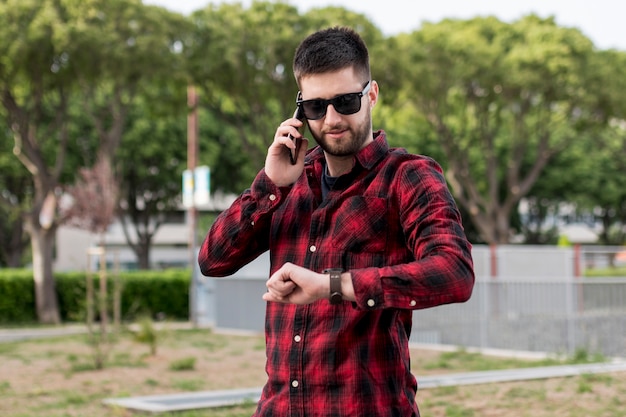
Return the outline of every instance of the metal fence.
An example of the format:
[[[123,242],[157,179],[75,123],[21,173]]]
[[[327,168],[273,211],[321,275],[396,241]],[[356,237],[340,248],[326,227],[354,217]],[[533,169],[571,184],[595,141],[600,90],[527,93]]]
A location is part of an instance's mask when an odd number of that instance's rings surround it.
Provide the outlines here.
[[[568,280],[549,278],[528,279],[479,279],[476,283],[472,297],[467,303],[442,306],[415,312],[411,341],[424,343],[447,344],[472,347],[533,351],[569,354],[579,350],[611,356],[626,357],[626,278]]]
[[[580,350],[611,356],[626,357],[626,278],[579,278],[580,264],[589,258],[578,249],[537,246],[475,246],[473,252],[477,279],[472,297],[468,302],[415,311],[411,342],[442,344],[470,347],[521,350],[567,354]],[[199,304],[204,322],[219,328],[263,332],[265,304],[261,298],[269,270],[269,257],[265,253],[232,277],[216,279],[203,279],[199,288]]]

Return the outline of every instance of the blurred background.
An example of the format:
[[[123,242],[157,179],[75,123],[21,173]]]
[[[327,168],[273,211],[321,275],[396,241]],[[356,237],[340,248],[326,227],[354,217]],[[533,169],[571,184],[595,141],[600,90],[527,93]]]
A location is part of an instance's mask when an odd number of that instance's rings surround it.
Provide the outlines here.
[[[0,0],[0,269],[27,271],[33,289],[32,304],[38,322],[57,323],[67,316],[57,288],[58,273],[112,268],[117,271],[177,269],[195,272],[195,250],[216,215],[247,187],[262,166],[277,124],[291,115],[297,89],[290,62],[301,38],[330,24],[353,26],[369,44],[373,76],[380,83],[381,101],[374,113],[374,129],[386,129],[391,145],[433,157],[441,164],[463,215],[466,232],[475,246],[479,275],[487,279],[557,278],[569,281],[596,274],[602,277],[624,277],[626,243],[626,40],[618,20],[626,6],[610,1],[526,1],[523,5],[491,1],[385,2],[384,7],[374,1],[210,2],[152,0]],[[190,318],[198,314],[213,324],[220,309],[213,298],[218,288],[190,272]],[[581,295],[568,284],[554,294],[568,294],[562,303],[545,300],[556,309],[560,304],[568,327],[573,314],[581,311]],[[524,301],[476,306],[477,321],[485,317],[486,308],[499,318],[521,317]],[[586,307],[626,305],[624,294],[614,302],[593,295]],[[429,328],[416,330],[424,339],[443,342],[445,337]],[[526,290],[493,290],[493,284],[485,284],[484,294],[521,294]],[[459,343],[484,344],[490,328],[472,332],[478,339]],[[616,297],[616,278],[600,293]],[[565,337],[559,346],[577,347],[576,335]],[[623,316],[605,332],[609,336],[623,324]],[[258,279],[264,279],[266,265],[255,269]],[[620,353],[623,343],[606,353]],[[104,258],[92,251],[104,247]]]

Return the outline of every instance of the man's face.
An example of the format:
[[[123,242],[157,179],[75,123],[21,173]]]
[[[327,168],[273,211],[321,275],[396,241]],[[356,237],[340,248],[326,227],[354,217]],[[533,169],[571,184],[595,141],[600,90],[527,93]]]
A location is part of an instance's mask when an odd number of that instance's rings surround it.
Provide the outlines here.
[[[333,105],[329,104],[323,117],[317,120],[308,120],[308,126],[315,140],[327,154],[338,157],[345,157],[354,155],[373,140],[371,117],[371,108],[377,100],[378,88],[375,81],[372,81],[368,92],[361,98],[361,107],[359,111],[353,114],[345,115],[337,111]],[[310,75],[301,79],[300,83],[302,95],[302,100],[323,99],[328,100],[344,94],[361,92],[369,80],[355,74],[352,68],[347,68],[336,72]]]

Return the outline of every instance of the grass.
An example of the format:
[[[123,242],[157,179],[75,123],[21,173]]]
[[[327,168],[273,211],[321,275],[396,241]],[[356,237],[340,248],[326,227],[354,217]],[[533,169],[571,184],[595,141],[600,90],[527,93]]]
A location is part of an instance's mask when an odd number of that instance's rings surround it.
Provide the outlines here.
[[[130,417],[135,415],[128,411],[102,406],[102,399],[107,398],[219,389],[258,387],[265,382],[264,363],[265,357],[263,336],[229,336],[204,330],[159,331],[157,354],[151,355],[146,345],[129,334],[121,335],[114,346],[104,370],[97,370],[90,366],[90,351],[84,337],[76,336],[0,344],[0,363],[4,364],[0,377],[0,414],[4,417],[63,417],[78,416],[101,417]],[[423,415],[435,417],[525,417],[585,417],[590,416],[623,417],[626,409],[626,374],[583,375],[569,378],[439,388],[418,391],[417,400]],[[460,349],[453,352],[438,352],[412,349],[412,365],[419,382],[420,376],[447,373],[599,361],[604,359],[581,350],[569,358],[551,358],[544,360],[530,360],[491,357]],[[249,417],[257,407],[254,403],[239,406],[158,415],[164,417]]]
[[[175,371],[189,371],[195,369],[196,357],[184,357],[186,358],[177,359],[170,363],[169,369]]]
[[[584,276],[589,277],[626,277],[626,265],[621,265],[613,267],[605,268],[589,268],[584,270]]]
[[[543,359],[530,361],[521,359],[496,357],[483,355],[475,352],[469,352],[462,348],[455,351],[442,353],[434,360],[423,364],[423,369],[432,370],[452,370],[460,372],[469,372],[517,368],[532,367],[551,366],[567,364],[574,364],[595,363],[607,360],[604,356],[597,354],[591,354],[587,351],[582,349],[578,350],[570,357],[562,357],[556,356]]]

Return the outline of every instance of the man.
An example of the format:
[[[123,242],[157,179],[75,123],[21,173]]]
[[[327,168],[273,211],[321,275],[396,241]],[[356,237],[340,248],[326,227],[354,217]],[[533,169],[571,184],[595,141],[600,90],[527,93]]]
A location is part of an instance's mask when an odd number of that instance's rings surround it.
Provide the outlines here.
[[[307,121],[309,129],[318,146],[307,152],[307,141],[299,131],[304,123],[296,118],[287,119],[278,127],[263,168],[248,189],[215,221],[198,254],[202,273],[211,276],[230,275],[262,253],[270,250],[271,272],[263,299],[267,301],[266,316],[267,379],[255,416],[386,416],[419,416],[415,398],[418,384],[410,371],[408,340],[412,328],[412,310],[468,300],[475,282],[470,247],[463,232],[460,216],[437,163],[427,157],[412,155],[401,149],[389,149],[384,131],[372,131],[371,111],[378,99],[379,85],[370,77],[368,49],[358,34],[349,28],[331,28],[309,35],[296,50],[293,67],[300,90],[297,103],[299,112]],[[303,142],[292,165],[289,155],[299,141]]]

